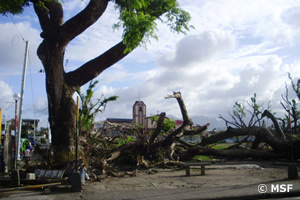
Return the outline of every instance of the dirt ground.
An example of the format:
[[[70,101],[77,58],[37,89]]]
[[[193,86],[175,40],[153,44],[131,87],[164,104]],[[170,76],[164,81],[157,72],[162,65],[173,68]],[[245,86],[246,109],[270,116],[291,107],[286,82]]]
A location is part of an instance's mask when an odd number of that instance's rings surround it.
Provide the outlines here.
[[[300,190],[300,179],[294,180],[287,180],[287,166],[267,164],[231,164],[227,165],[216,165],[206,166],[206,175],[200,175],[200,170],[191,170],[191,177],[185,176],[185,170],[160,169],[142,170],[137,170],[136,176],[119,178],[107,177],[100,182],[89,182],[83,188],[82,192],[73,193],[63,189],[52,189],[50,194],[45,195],[40,191],[19,191],[15,193],[10,193],[2,199],[45,199],[49,200],[54,199],[74,200],[81,199],[214,199],[235,196],[251,196],[260,195],[257,188],[261,184],[265,184],[269,187],[272,184],[292,184],[294,192]]]
[[[234,165],[206,166],[206,175],[200,176],[200,169],[191,169],[191,176],[189,177],[185,176],[185,170],[159,169],[145,170],[141,171],[139,169],[136,177],[114,178],[106,178],[100,185],[102,185],[101,189],[106,190],[141,190],[149,188],[171,189],[186,188],[191,188],[212,187],[226,185],[226,186],[243,185],[255,184],[261,181],[269,181],[286,178],[287,174],[286,170],[278,168],[263,168],[257,165],[250,164],[250,165],[245,164],[232,166]],[[99,184],[100,183],[91,183],[88,189],[89,190],[99,189]]]

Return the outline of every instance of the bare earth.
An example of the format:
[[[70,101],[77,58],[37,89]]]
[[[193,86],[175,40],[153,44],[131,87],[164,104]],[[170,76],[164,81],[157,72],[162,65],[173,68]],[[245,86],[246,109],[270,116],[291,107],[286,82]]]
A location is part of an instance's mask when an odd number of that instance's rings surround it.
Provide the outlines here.
[[[190,178],[185,176],[185,170],[156,169],[150,170],[138,170],[136,177],[128,177],[118,178],[108,177],[100,182],[88,182],[88,185],[83,187],[83,192],[73,193],[66,189],[52,189],[50,194],[45,195],[42,191],[38,190],[32,191],[21,191],[8,193],[4,199],[20,199],[24,200],[29,199],[43,199],[47,200],[56,199],[72,200],[83,199],[174,199],[215,199],[219,198],[243,196],[243,199],[252,199],[249,197],[259,196],[258,187],[261,184],[265,184],[268,190],[266,194],[275,194],[270,192],[271,184],[292,184],[293,188],[289,191],[295,193],[300,191],[300,179],[292,180],[287,179],[287,166],[275,166],[271,165],[262,167],[264,165],[242,164],[238,165],[216,165],[208,166],[205,175],[201,176],[199,170],[192,170]],[[280,193],[279,191],[274,193]]]

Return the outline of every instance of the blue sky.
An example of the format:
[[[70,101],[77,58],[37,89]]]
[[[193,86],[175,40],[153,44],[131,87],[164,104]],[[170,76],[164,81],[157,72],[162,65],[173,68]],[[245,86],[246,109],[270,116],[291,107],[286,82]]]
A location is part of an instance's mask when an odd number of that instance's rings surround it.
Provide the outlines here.
[[[267,104],[271,100],[272,110],[279,114],[284,114],[280,105],[281,95],[285,93],[285,83],[291,86],[286,73],[290,72],[295,80],[300,78],[300,0],[207,0],[195,1],[179,0],[181,7],[190,13],[192,17],[191,24],[196,28],[185,35],[172,33],[166,25],[158,23],[158,41],[154,40],[147,44],[147,49],[140,47],[135,50],[127,57],[107,70],[98,77],[99,82],[95,98],[100,97],[102,93],[106,96],[117,95],[121,98],[117,101],[109,104],[104,114],[97,115],[97,121],[110,117],[117,117],[132,118],[132,104],[139,98],[147,104],[147,116],[163,111],[170,115],[180,119],[180,111],[174,99],[163,99],[174,91],[181,91],[190,116],[195,119],[205,115],[209,119],[215,119],[221,114],[225,116],[227,112],[231,110],[235,101],[247,101],[256,92],[259,103]],[[47,102],[45,88],[45,74],[37,72],[43,67],[36,55],[36,49],[41,41],[39,24],[32,7],[28,7],[22,15],[16,16],[0,17],[0,90],[0,107],[7,112],[7,118],[13,118],[14,114],[13,106],[9,106],[14,93],[20,93],[25,44],[24,39],[30,41],[29,58],[25,88],[23,118],[37,118],[41,120],[41,126],[47,126]],[[122,34],[121,30],[113,30],[112,25],[117,22],[118,15],[114,8],[112,1],[106,11],[99,21],[68,45],[65,55],[65,70],[70,72],[120,41]],[[86,5],[87,0],[64,0],[65,21],[78,12]],[[290,98],[295,98],[290,88]]]

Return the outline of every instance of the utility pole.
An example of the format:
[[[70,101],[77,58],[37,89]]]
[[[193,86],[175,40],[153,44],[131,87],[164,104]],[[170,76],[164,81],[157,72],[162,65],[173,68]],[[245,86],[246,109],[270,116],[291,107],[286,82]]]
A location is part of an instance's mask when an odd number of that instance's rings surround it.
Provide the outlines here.
[[[15,137],[16,141],[15,153],[16,151],[15,158],[15,169],[16,170],[12,171],[11,178],[11,184],[13,187],[17,187],[20,186],[20,177],[18,168],[17,164],[17,160],[20,160],[20,152],[19,154],[20,148],[20,143],[22,124],[22,113],[23,105],[24,91],[26,75],[27,61],[28,55],[28,51],[29,43],[30,42],[26,41],[25,50],[25,54],[24,63],[22,80],[21,93],[20,103],[19,112],[18,131],[18,135],[17,133]]]
[[[17,149],[19,152],[20,146],[21,133],[22,127],[22,114],[23,106],[24,92],[26,76],[26,71],[27,65],[28,53],[29,43],[30,42],[26,41],[25,52],[24,63],[23,72],[22,81],[21,94],[20,103],[19,112],[18,129],[18,140]],[[18,155],[16,159],[20,160],[20,155],[18,152]]]

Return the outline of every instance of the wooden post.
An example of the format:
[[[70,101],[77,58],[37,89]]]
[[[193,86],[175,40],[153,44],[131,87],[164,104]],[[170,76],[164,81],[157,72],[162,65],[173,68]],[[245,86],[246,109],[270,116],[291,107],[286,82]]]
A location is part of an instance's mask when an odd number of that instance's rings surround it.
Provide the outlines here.
[[[205,165],[201,165],[201,175],[205,175]]]
[[[11,136],[9,132],[9,129],[4,130],[6,131],[5,135],[4,144],[4,172],[7,173],[9,171],[11,171],[11,157],[12,159],[11,150]]]
[[[76,132],[75,147],[75,169],[77,173],[78,167],[78,136],[79,138],[78,133],[78,124],[79,108],[79,97],[77,96],[76,112]]]
[[[186,167],[186,176],[190,176],[190,166],[188,164]]]

